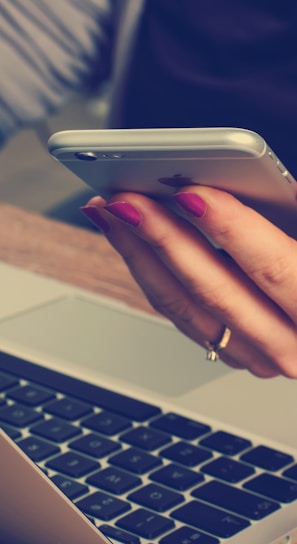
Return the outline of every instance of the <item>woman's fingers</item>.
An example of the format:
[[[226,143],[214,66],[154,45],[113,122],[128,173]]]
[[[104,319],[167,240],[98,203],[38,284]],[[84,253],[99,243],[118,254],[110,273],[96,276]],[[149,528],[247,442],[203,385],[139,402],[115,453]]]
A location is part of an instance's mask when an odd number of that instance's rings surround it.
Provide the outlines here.
[[[187,214],[189,218],[221,247],[227,251],[244,271],[259,287],[263,291],[297,323],[297,242],[288,236],[253,210],[245,206],[232,196],[222,191],[199,186],[201,187],[188,187],[175,195],[175,200]]]
[[[104,231],[108,239],[113,246],[121,255],[133,276],[144,292],[153,307],[160,313],[175,323],[177,327],[198,343],[202,343],[211,330],[213,341],[219,336],[221,329],[221,324],[205,310],[197,306],[187,290],[174,274],[159,258],[150,245],[140,238],[127,226],[122,224],[103,209],[104,201],[99,197],[94,197],[82,211],[100,228]]]
[[[90,202],[100,210],[100,215],[110,226],[107,236],[116,249],[123,255],[136,279],[155,308],[172,320],[179,329],[196,341],[205,345],[205,339],[215,343],[220,336],[223,323],[229,324],[233,331],[229,346],[220,356],[233,367],[244,366],[259,376],[267,377],[275,375],[280,371],[292,376],[294,371],[289,364],[279,365],[279,356],[273,357],[267,347],[271,337],[267,331],[261,334],[261,321],[270,328],[277,323],[286,342],[293,344],[292,331],[284,318],[273,305],[272,319],[267,322],[267,309],[272,303],[264,297],[259,306],[259,299],[263,298],[243,275],[241,278],[238,269],[231,271],[230,264],[226,265],[226,259],[210,246],[197,232],[192,226],[148,199],[139,195],[117,195],[116,202],[109,203],[107,208],[112,214],[122,218],[129,227],[118,222],[101,207],[105,204],[102,200],[94,199]],[[241,314],[246,315],[246,310],[249,317],[247,331],[241,320]],[[259,315],[260,309],[264,311],[264,317]],[[253,313],[256,309],[257,321]],[[283,343],[279,341],[275,343],[279,346]]]
[[[215,338],[219,333],[221,328],[214,318],[196,307],[188,292],[171,271],[166,267],[147,243],[136,235],[128,226],[123,225],[104,210],[104,201],[99,197],[95,197],[82,209],[89,219],[105,232],[106,236],[115,249],[119,252],[126,263],[133,276],[144,292],[153,307],[160,313],[176,323],[181,330],[187,329],[187,334],[194,340],[201,343],[204,338],[203,331],[205,328],[205,333],[212,329]],[[198,323],[201,319],[203,325],[199,330]]]

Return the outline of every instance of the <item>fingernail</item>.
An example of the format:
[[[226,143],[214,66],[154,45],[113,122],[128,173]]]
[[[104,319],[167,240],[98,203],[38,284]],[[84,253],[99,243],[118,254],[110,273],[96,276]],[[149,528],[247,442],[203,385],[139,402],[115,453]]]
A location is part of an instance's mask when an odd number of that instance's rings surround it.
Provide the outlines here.
[[[106,210],[116,217],[122,220],[128,224],[135,227],[139,226],[141,221],[141,216],[137,209],[128,202],[115,202],[105,206]]]
[[[107,221],[103,217],[95,206],[88,206],[88,205],[80,208],[83,214],[97,227],[105,233],[109,232],[109,225]]]
[[[173,195],[174,200],[187,212],[197,217],[201,217],[205,214],[206,208],[206,203],[201,197],[194,193],[184,192],[180,192]]]

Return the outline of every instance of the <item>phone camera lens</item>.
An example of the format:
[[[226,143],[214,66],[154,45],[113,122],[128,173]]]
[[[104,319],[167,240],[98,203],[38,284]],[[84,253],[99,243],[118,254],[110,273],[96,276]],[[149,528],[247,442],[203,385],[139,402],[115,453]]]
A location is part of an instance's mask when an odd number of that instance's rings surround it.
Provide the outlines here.
[[[93,161],[97,160],[97,155],[91,152],[78,152],[76,153],[75,154],[76,158],[80,160],[89,161]]]

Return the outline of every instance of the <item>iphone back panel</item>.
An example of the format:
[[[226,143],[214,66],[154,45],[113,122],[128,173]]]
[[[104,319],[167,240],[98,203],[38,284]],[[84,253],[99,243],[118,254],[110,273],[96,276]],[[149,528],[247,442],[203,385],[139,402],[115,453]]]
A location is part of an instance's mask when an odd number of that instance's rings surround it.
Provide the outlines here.
[[[232,193],[244,203],[252,207],[290,235],[297,238],[297,184],[295,180],[261,136],[243,128],[214,128],[95,130],[75,130],[59,132],[50,137],[49,148],[51,154],[99,194],[106,198],[119,191],[133,191],[148,195],[159,200],[164,200],[182,186],[196,184],[211,186]]]

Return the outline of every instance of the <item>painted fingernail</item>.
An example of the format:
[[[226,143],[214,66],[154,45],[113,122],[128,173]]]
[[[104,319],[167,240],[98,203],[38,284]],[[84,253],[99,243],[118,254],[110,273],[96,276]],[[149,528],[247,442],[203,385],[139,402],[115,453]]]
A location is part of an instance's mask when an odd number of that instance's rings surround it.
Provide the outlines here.
[[[124,201],[120,202],[116,202],[106,205],[105,208],[106,210],[116,217],[122,220],[128,224],[135,227],[139,227],[141,220],[141,216],[137,209],[129,203]]]
[[[105,218],[101,215],[98,209],[94,206],[88,206],[88,205],[80,208],[83,214],[97,227],[105,233],[109,232],[109,225]]]
[[[205,214],[206,208],[206,203],[201,197],[194,193],[184,192],[180,192],[173,195],[174,200],[187,212],[197,217],[201,217]]]

